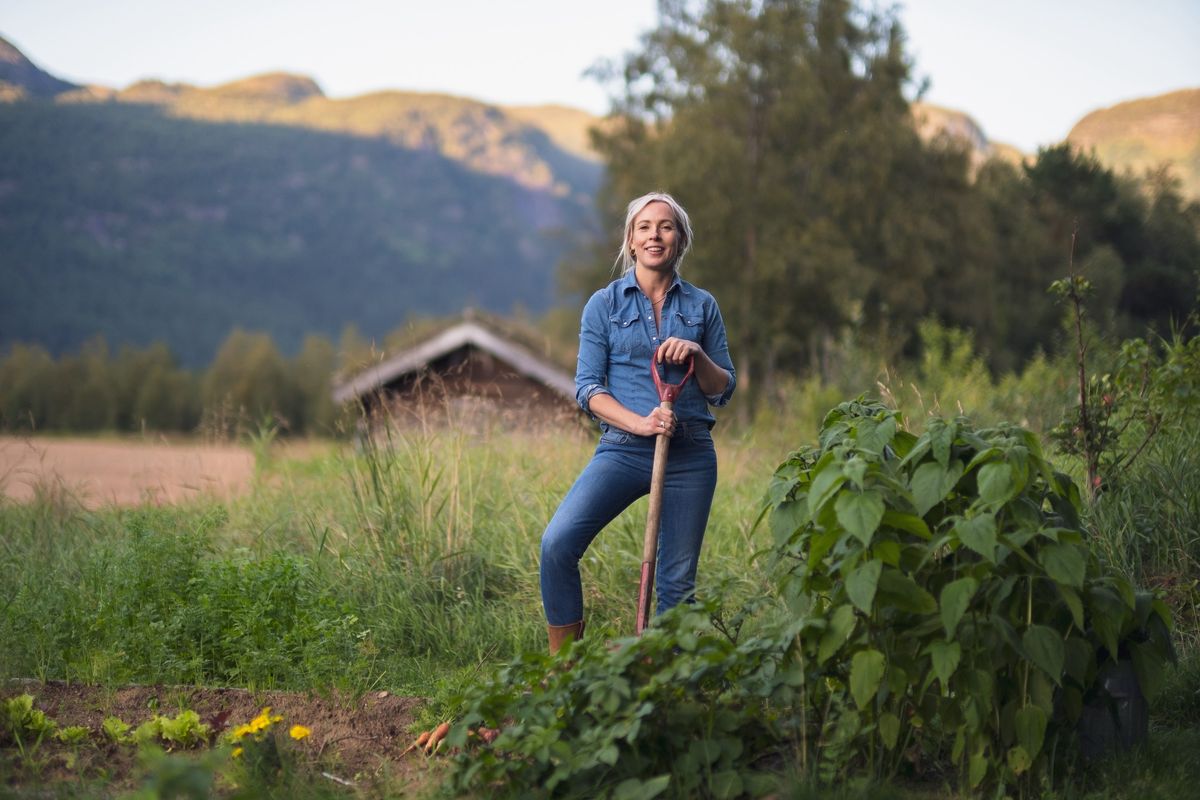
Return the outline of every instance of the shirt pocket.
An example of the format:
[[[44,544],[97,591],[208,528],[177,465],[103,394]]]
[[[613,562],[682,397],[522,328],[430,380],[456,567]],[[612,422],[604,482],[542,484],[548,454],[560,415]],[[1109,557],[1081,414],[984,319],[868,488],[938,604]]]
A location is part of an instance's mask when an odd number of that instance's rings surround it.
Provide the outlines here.
[[[633,351],[642,337],[642,333],[639,316],[635,313],[615,314],[610,317],[610,325],[609,338],[610,350],[615,353],[629,353]]]
[[[689,313],[685,311],[675,311],[674,316],[674,322],[671,335],[698,343],[701,342],[704,330],[703,319],[699,314]]]

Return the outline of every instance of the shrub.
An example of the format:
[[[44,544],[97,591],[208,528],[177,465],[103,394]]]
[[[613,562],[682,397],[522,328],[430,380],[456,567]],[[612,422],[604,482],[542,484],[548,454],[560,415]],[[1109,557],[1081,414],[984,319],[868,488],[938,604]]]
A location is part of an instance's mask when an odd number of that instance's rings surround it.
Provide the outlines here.
[[[472,690],[462,703],[462,713],[446,742],[460,748],[481,742],[471,734],[480,725],[501,731],[491,746],[475,746],[455,756],[447,790],[477,796],[625,798],[757,796],[778,786],[772,772],[794,731],[794,715],[780,713],[800,676],[779,668],[795,633],[784,626],[767,635],[739,637],[740,617],[712,628],[709,615],[717,611],[713,604],[667,611],[643,635],[606,644],[595,637],[573,644],[556,658],[539,653],[525,653],[490,682]]]
[[[878,775],[894,774],[914,751],[928,758],[950,758],[962,788],[1035,782],[1044,777],[1056,741],[1072,731],[1104,660],[1131,657],[1146,695],[1152,695],[1162,682],[1162,664],[1172,654],[1166,606],[1102,566],[1088,546],[1079,523],[1080,496],[1070,478],[1052,468],[1033,433],[1011,425],[975,430],[967,419],[931,419],[920,438],[901,429],[899,413],[860,398],[833,409],[822,424],[818,446],[793,453],[777,470],[768,494],[782,596],[792,611],[804,619],[794,663],[803,671],[808,707],[819,712],[809,732],[825,778],[863,768]]]

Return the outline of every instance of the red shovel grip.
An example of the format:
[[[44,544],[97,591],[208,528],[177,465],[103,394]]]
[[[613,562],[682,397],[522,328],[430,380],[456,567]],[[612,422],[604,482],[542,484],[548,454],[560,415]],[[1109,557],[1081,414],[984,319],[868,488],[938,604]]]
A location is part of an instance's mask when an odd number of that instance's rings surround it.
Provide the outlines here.
[[[667,402],[674,403],[685,385],[694,372],[694,356],[690,356],[688,360],[688,369],[682,380],[676,384],[665,383],[660,375],[657,358],[658,347],[656,348],[651,358],[651,369],[655,385],[660,398],[660,402]]]

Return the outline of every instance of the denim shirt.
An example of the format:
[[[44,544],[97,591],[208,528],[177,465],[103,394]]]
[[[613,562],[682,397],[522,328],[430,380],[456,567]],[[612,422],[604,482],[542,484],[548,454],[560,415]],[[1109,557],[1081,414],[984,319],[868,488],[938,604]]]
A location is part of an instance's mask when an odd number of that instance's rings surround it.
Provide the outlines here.
[[[582,409],[590,414],[589,402],[598,393],[608,393],[628,409],[640,415],[648,415],[660,402],[651,371],[652,354],[661,342],[672,336],[697,342],[712,361],[729,372],[730,378],[722,393],[705,396],[694,377],[689,380],[673,406],[678,419],[685,422],[702,422],[710,429],[716,421],[708,407],[727,405],[736,385],[736,377],[729,353],[725,327],[716,301],[710,293],[682,280],[676,273],[661,310],[661,331],[656,330],[652,306],[637,284],[634,269],[593,294],[585,306],[582,316],[576,376],[576,399]],[[686,372],[686,365],[664,365],[664,382],[678,383]],[[601,421],[601,428],[607,432],[609,426]]]

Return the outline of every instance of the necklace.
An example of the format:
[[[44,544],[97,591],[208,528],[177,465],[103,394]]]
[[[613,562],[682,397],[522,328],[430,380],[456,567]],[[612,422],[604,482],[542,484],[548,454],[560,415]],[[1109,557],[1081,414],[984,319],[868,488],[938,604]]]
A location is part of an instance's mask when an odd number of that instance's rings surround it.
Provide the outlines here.
[[[667,296],[667,292],[664,292],[662,296],[659,299],[651,301],[652,307],[656,307],[663,303]]]

